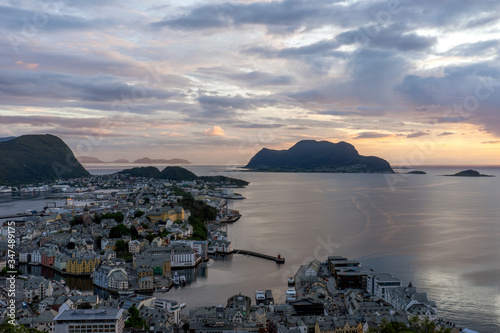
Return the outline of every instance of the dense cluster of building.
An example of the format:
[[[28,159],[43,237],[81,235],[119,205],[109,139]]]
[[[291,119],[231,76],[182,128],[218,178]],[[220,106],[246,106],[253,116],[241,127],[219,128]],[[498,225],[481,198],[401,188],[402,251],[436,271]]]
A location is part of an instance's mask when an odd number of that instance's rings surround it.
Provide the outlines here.
[[[208,195],[214,191],[208,185],[195,182],[185,182],[173,188],[171,183],[157,180],[134,179],[113,175],[88,184],[75,184],[80,189],[111,186],[120,188],[111,192],[86,192],[68,199],[65,207],[47,207],[43,214],[28,216],[16,225],[17,259],[20,264],[43,266],[65,276],[88,277],[94,286],[115,293],[115,297],[103,299],[96,295],[82,295],[72,290],[62,281],[56,281],[37,276],[22,276],[16,280],[16,323],[47,332],[124,332],[133,307],[144,321],[144,332],[236,333],[254,332],[285,333],[363,333],[378,329],[385,320],[411,325],[413,318],[432,322],[436,329],[442,328],[457,333],[462,332],[451,323],[438,319],[436,304],[410,284],[405,287],[398,278],[360,265],[358,261],[332,255],[326,262],[313,261],[299,268],[295,276],[290,277],[286,302],[280,303],[268,297],[265,302],[256,301],[253,306],[251,297],[239,294],[228,299],[226,305],[193,308],[190,312],[181,314],[184,304],[150,295],[152,291],[165,290],[179,281],[175,270],[198,265],[215,253],[231,253],[233,249],[226,232],[219,221],[223,219],[222,213],[213,221],[206,221],[208,236],[206,240],[192,240],[193,227],[188,221],[192,213],[177,202],[184,197],[179,188],[205,203],[222,211],[226,200]],[[0,321],[7,317],[7,289],[0,288]],[[111,231],[122,225],[127,230],[135,230],[116,238]],[[6,242],[8,233],[6,226],[0,226],[0,242]],[[0,260],[0,269],[5,267],[7,258]],[[99,215],[99,223],[94,222]]]

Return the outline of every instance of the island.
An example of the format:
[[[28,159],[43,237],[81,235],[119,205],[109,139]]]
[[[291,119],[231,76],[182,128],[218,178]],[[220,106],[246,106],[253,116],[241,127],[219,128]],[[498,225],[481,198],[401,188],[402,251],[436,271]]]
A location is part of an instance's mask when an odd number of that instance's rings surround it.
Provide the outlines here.
[[[80,163],[85,163],[83,164],[90,163],[106,163],[98,158],[89,156],[78,156],[77,158]]]
[[[243,180],[220,175],[212,176],[198,176],[192,172],[184,168],[177,166],[166,166],[161,172],[158,168],[151,166],[146,167],[137,167],[123,170],[117,173],[118,174],[128,175],[130,177],[139,177],[168,180],[175,182],[197,182],[211,184],[218,184],[230,187],[242,187],[246,186],[250,183],[244,180]]]
[[[426,174],[426,172],[422,171],[414,170],[416,171],[412,171],[406,173],[408,174]]]
[[[0,185],[16,185],[30,183],[37,183],[59,179],[79,178],[89,176],[89,172],[85,169],[75,157],[70,148],[59,138],[55,136],[46,134],[48,135],[26,135],[0,142]]]
[[[147,157],[143,157],[145,158],[138,159],[133,162],[133,163],[138,164],[192,164],[188,160],[176,158],[170,159],[152,159]]]
[[[359,154],[353,145],[345,142],[334,143],[327,141],[304,140],[297,143],[292,147],[287,150],[275,150],[264,148],[251,158],[250,162],[243,168],[253,171],[288,172],[319,172],[354,173],[394,173],[389,163],[385,160],[381,158],[373,156],[363,156]]]
[[[447,176],[466,177],[493,177],[495,176],[491,175],[480,174],[478,171],[469,169],[467,170],[465,170],[452,175],[444,175]]]

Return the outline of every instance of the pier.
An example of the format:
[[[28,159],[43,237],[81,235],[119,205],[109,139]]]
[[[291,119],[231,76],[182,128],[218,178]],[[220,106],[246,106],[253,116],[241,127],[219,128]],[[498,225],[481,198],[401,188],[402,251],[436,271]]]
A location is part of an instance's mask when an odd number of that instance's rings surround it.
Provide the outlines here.
[[[275,258],[275,256],[268,255],[252,251],[245,250],[239,249],[235,249],[228,254],[242,254],[256,257],[274,261],[279,264],[281,264],[285,263],[285,258],[283,257],[279,254]]]

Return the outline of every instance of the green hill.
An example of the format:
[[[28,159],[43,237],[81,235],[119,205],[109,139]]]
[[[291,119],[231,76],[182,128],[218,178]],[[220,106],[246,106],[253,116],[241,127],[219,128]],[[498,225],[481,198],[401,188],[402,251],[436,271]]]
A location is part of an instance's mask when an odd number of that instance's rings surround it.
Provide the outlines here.
[[[80,164],[69,147],[58,137],[51,135],[26,135],[6,141],[0,142],[0,184],[5,185],[14,185],[52,181],[57,179],[78,178],[88,176],[89,172]]]
[[[147,167],[135,167],[130,169],[126,169],[119,172],[117,173],[123,174],[127,174],[131,177],[137,177],[154,178],[158,177],[160,175],[160,171],[158,168],[151,166]]]
[[[174,181],[193,181],[198,179],[198,176],[196,175],[190,171],[184,168],[176,166],[167,166],[166,168],[161,171],[161,172],[156,178],[169,180]]]
[[[388,162],[383,159],[373,156],[363,156],[359,154],[353,145],[345,142],[334,143],[326,141],[303,140],[297,143],[292,147],[287,150],[273,150],[265,148],[253,156],[245,168],[260,171],[314,172],[369,172],[392,173],[394,172]]]

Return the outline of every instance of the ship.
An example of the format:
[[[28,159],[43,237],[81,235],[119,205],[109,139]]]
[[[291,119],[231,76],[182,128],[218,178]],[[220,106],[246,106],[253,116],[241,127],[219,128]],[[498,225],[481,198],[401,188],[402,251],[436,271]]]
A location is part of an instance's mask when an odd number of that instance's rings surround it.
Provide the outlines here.
[[[286,292],[286,300],[287,302],[294,301],[297,299],[297,294],[295,288],[289,288]]]
[[[177,272],[175,272],[173,276],[173,281],[175,285],[180,285],[180,278]]]
[[[265,292],[261,290],[257,290],[256,293],[255,300],[256,298],[256,304],[258,305],[266,302],[266,297],[264,293]]]
[[[266,303],[269,305],[273,305],[274,303],[274,298],[271,290],[267,290],[265,291]]]

